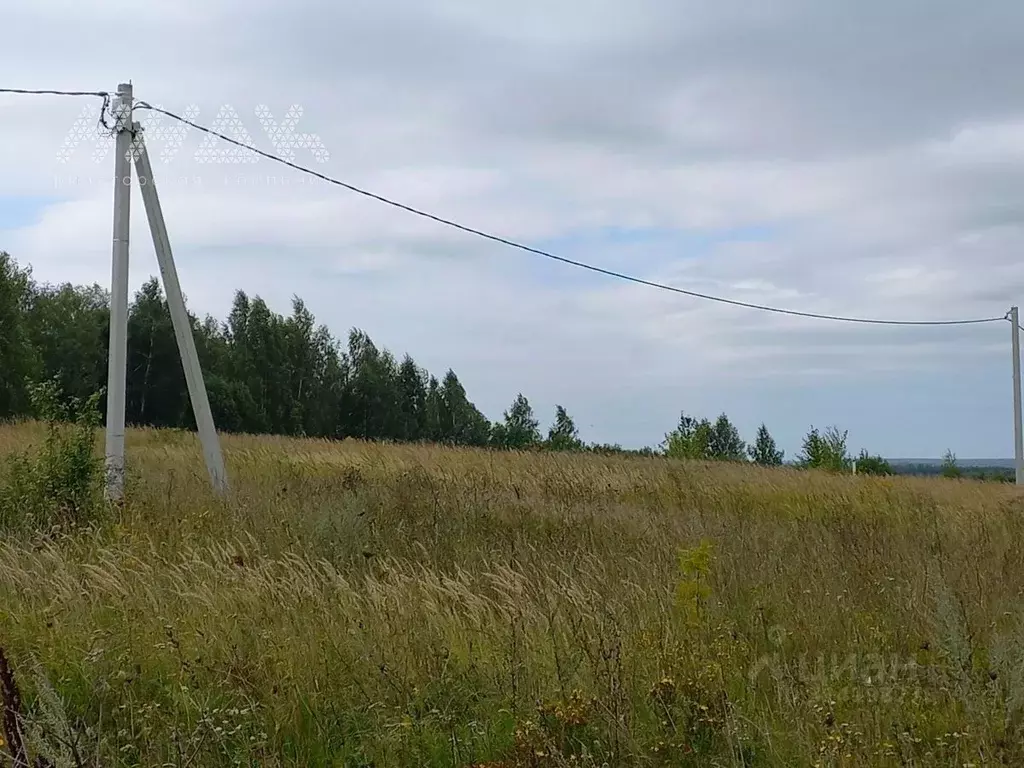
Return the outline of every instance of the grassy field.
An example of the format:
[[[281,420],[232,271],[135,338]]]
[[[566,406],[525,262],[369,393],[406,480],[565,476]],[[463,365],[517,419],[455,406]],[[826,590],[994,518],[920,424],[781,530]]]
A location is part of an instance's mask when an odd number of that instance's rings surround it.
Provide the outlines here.
[[[148,766],[969,766],[1024,764],[1024,508],[1013,486],[935,479],[835,477],[806,472],[678,462],[234,437],[223,441],[234,492],[225,502],[210,493],[197,442],[190,434],[139,430],[129,433],[130,500],[96,529],[58,537],[8,535],[0,541],[0,641],[21,689],[29,739],[57,765]],[[38,444],[44,428],[31,424],[0,429],[0,455]]]

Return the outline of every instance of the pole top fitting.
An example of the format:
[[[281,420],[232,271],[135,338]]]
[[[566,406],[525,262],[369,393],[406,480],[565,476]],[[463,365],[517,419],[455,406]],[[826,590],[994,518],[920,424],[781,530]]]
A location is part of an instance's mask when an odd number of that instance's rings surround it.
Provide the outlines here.
[[[117,90],[117,99],[112,109],[112,114],[115,120],[114,132],[130,131],[132,128],[133,89],[131,83],[119,83]]]

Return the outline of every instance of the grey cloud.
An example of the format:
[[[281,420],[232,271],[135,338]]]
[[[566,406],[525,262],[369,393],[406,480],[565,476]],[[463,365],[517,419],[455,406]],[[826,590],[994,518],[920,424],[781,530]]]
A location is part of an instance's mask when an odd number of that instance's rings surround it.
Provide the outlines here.
[[[670,231],[764,228],[765,238],[722,244],[682,260],[674,243],[615,245],[589,239],[579,257],[697,290],[799,309],[854,315],[938,317],[1000,313],[1024,292],[1024,138],[1024,85],[1024,5],[1008,0],[981,3],[782,0],[772,3],[591,0],[496,2],[375,2],[186,0],[158,6],[135,4],[126,50],[112,46],[114,25],[129,3],[37,0],[4,14],[9,34],[0,68],[27,85],[113,88],[124,77],[134,77],[139,96],[177,110],[198,102],[206,124],[224,102],[233,104],[252,131],[256,104],[268,104],[278,117],[295,102],[306,108],[298,130],[319,132],[333,155],[325,171],[383,194],[530,243],[629,225]],[[750,380],[913,370],[959,372],[962,360],[1000,360],[1003,326],[931,331],[847,327],[758,314],[633,287],[582,279],[568,268],[543,282],[531,274],[533,258],[327,187],[189,186],[170,182],[170,174],[216,176],[239,169],[199,167],[185,150],[160,184],[187,290],[199,309],[222,313],[234,287],[264,291],[281,311],[296,292],[338,333],[353,323],[438,370],[453,365],[493,417],[521,387],[542,405],[563,397],[599,420],[597,433],[623,423],[658,424],[682,399],[755,398]],[[80,203],[51,210],[41,225],[0,244],[58,278],[108,280],[110,190],[105,170],[82,159],[98,182],[66,194]],[[7,141],[0,148],[5,193],[46,188],[55,151],[79,105],[0,100]],[[629,419],[600,415],[612,392],[634,394]],[[46,50],[31,29],[48,27]],[[243,174],[280,173],[264,164]]]
[[[815,3],[791,1],[773,4],[777,11],[747,19],[736,13],[727,24],[702,24],[691,22],[692,7],[661,4],[660,24],[619,43],[562,53],[555,42],[547,51],[528,51],[509,69],[507,56],[481,55],[470,78],[458,78],[470,95],[462,103],[465,124],[518,141],[525,135],[552,140],[601,143],[621,151],[679,161],[696,158],[815,157],[895,146],[925,136],[944,136],[968,119],[995,120],[1019,110],[1024,94],[1016,76],[1024,62],[1019,30],[1024,26],[1024,7],[1012,2],[992,2],[966,10],[958,3]],[[474,88],[480,72],[488,73],[489,86]]]

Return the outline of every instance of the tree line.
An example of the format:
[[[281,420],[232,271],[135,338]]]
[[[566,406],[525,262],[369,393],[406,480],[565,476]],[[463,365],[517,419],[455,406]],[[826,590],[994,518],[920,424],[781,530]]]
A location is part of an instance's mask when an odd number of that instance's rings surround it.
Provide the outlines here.
[[[781,466],[784,462],[784,451],[780,450],[764,423],[759,426],[754,443],[747,445],[724,412],[713,422],[706,418],[698,419],[683,412],[676,428],[665,436],[664,451],[667,457],[740,462],[748,461],[764,466]],[[848,433],[833,426],[821,431],[813,426],[803,440],[801,450],[795,462],[796,466],[840,472],[856,471],[861,474],[884,475],[893,474],[893,469],[885,459],[862,450],[858,456],[849,455],[847,445]]]
[[[271,311],[263,299],[237,290],[226,320],[189,315],[216,425],[222,432],[265,433],[335,439],[352,438],[383,441],[424,442],[515,450],[542,449],[729,461],[749,461],[766,466],[782,465],[785,457],[763,423],[749,447],[724,412],[714,422],[684,414],[659,447],[628,450],[619,445],[585,443],[565,406],[557,405],[551,425],[544,433],[528,399],[520,393],[493,424],[469,398],[456,373],[450,369],[437,378],[406,355],[400,359],[355,327],[342,342],[316,321],[301,299],[295,297],[288,317]],[[51,382],[65,401],[85,400],[106,386],[110,294],[99,286],[38,284],[9,254],[0,251],[0,420],[32,414],[31,391],[34,382]],[[158,280],[153,276],[136,293],[129,307],[126,409],[126,421],[132,425],[194,429],[194,421],[169,310]],[[812,428],[795,463],[806,467],[849,472],[855,459],[860,473],[887,474],[893,471],[882,457],[847,454],[846,433],[832,427],[822,432]]]
[[[236,292],[226,321],[189,315],[215,422],[225,432],[264,433],[337,439],[348,438],[518,449],[542,446],[557,450],[625,451],[619,446],[585,445],[565,407],[558,406],[545,436],[526,397],[520,393],[495,424],[473,404],[453,369],[437,377],[406,355],[400,359],[376,344],[363,330],[353,329],[342,342],[315,320],[301,299],[294,297],[290,316],[273,313],[262,298]],[[32,383],[53,381],[63,401],[84,400],[106,386],[110,294],[99,286],[41,285],[6,252],[0,252],[0,420],[31,414]],[[194,429],[195,425],[167,302],[156,278],[149,278],[135,295],[129,307],[126,397],[126,422],[136,425]],[[106,403],[100,399],[101,417]]]

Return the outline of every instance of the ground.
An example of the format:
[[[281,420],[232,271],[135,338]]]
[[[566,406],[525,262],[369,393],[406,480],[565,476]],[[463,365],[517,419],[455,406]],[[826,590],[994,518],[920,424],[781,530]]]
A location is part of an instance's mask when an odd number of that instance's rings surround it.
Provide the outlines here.
[[[1014,486],[939,479],[841,477],[801,471],[671,461],[230,436],[223,441],[232,489],[226,501],[211,493],[196,439],[186,432],[130,431],[128,501],[90,529],[56,535],[13,533],[0,540],[0,641],[21,692],[29,742],[58,765],[147,766],[845,766],[1020,765],[1024,759],[1024,597],[1024,507]],[[33,449],[44,432],[37,423],[0,428],[0,455]]]

